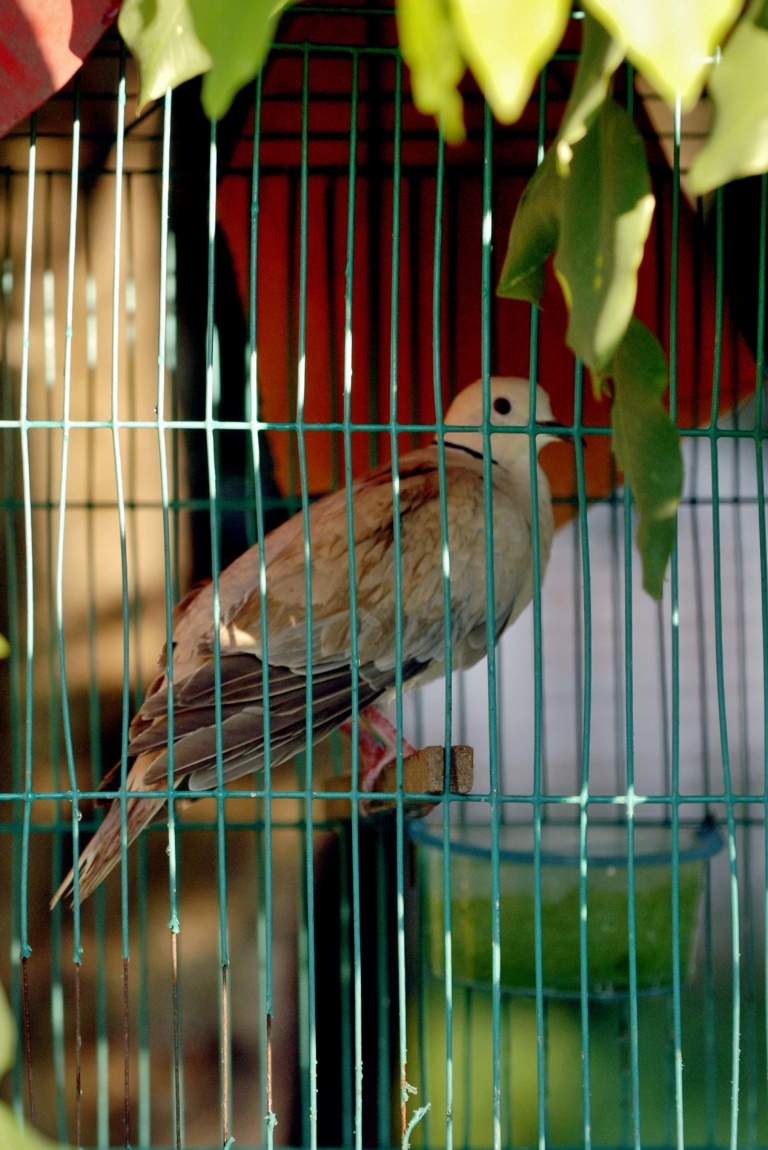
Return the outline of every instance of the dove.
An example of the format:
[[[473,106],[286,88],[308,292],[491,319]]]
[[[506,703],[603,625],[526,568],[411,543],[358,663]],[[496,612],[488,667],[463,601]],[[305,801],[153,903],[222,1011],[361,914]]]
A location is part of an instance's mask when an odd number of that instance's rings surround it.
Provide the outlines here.
[[[259,545],[252,546],[219,575],[220,722],[221,764],[217,764],[216,687],[212,584],[194,587],[173,611],[173,784],[187,797],[218,786],[219,770],[225,784],[265,765],[264,707],[268,682],[270,763],[275,767],[306,747],[308,679],[304,518],[301,512],[264,537],[263,555],[266,572],[267,646],[262,645]],[[351,720],[353,705],[351,603],[357,618],[357,705],[361,718],[361,753],[377,731],[393,757],[395,731],[374,704],[394,695],[396,670],[394,498],[391,463],[370,470],[352,484],[355,586],[351,594],[346,489],[319,498],[308,510],[311,564],[311,738],[314,743]],[[487,653],[484,481],[483,386],[479,380],[458,393],[444,417],[445,484],[450,582],[450,627],[453,670],[468,669]],[[402,681],[405,689],[414,689],[445,674],[444,563],[441,527],[439,449],[435,441],[398,459],[402,603]],[[527,432],[490,432],[492,488],[496,640],[531,601],[534,584],[530,437]],[[169,770],[167,654],[161,652],[158,673],[129,729],[126,811],[127,840],[130,845],[166,802]],[[120,860],[122,838],[120,801],[116,800],[78,860],[80,898],[86,898]],[[529,424],[530,383],[519,378],[490,378],[490,418],[493,429]],[[537,463],[540,572],[543,578],[553,540],[553,517],[549,482]],[[546,391],[536,386],[536,453],[556,436],[545,428],[555,425]],[[52,901],[73,890],[74,872],[70,872]],[[101,786],[119,777],[119,763]]]

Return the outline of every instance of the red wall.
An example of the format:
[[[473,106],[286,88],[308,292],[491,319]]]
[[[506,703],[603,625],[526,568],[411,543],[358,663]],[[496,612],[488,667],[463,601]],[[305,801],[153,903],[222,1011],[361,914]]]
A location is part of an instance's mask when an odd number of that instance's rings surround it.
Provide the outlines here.
[[[312,56],[309,71],[307,218],[306,419],[313,422],[339,418],[342,412],[351,68],[349,56]],[[265,73],[259,194],[258,307],[259,384],[263,419],[295,419],[299,307],[301,54],[276,52]],[[371,420],[371,388],[375,378],[379,421],[389,418],[393,184],[394,62],[389,58],[371,68],[361,56],[355,215],[352,420]],[[399,419],[433,421],[432,311],[437,142],[432,123],[413,110],[404,69],[398,356]],[[479,377],[481,369],[482,104],[470,81],[466,83],[469,142],[446,150],[441,297],[441,363],[444,405],[453,391]],[[701,241],[694,213],[681,197],[679,238],[678,373],[679,423],[691,427],[708,419],[712,393],[715,322],[714,267]],[[672,176],[647,125],[646,133],[658,206],[641,270],[637,312],[669,349]],[[493,284],[498,278],[513,212],[535,161],[538,107],[534,102],[512,128],[494,127]],[[253,118],[219,187],[218,215],[234,260],[244,305],[248,299]],[[566,422],[573,417],[574,361],[564,344],[566,314],[561,294],[550,269],[539,328],[539,379],[552,395],[554,411]],[[492,298],[492,372],[528,376],[530,348],[530,307]],[[743,340],[735,333],[726,307],[724,316],[720,411],[755,389],[755,364]],[[321,493],[334,483],[330,431],[306,435],[310,492]],[[586,458],[589,495],[603,495],[611,489],[608,437],[592,436]],[[553,444],[541,456],[557,495],[574,493],[573,448]],[[552,66],[548,79],[547,129],[551,139],[562,110],[572,64]],[[270,432],[278,477],[284,491],[293,485],[290,434]],[[604,426],[610,418],[607,403],[595,401],[585,378],[584,423]],[[353,470],[359,474],[371,461],[371,436],[353,433]],[[383,95],[379,128],[368,109],[378,87]],[[364,35],[363,21],[349,20],[348,38]],[[388,434],[378,435],[379,459],[389,457]],[[291,25],[291,40],[302,38],[301,20]],[[333,20],[336,42],[343,42],[338,17]],[[371,188],[380,189],[378,199],[370,201]],[[311,38],[319,39],[315,19]],[[561,521],[570,509],[559,507]]]

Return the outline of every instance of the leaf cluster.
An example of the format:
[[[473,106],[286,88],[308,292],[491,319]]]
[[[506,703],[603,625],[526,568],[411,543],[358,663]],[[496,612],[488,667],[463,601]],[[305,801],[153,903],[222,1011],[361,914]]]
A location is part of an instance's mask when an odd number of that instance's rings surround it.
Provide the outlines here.
[[[768,0],[753,0],[739,20],[743,0],[584,0],[585,12],[601,25],[615,67],[625,55],[667,101],[686,110],[696,104],[706,82],[716,109],[715,126],[690,172],[690,184],[699,195],[733,178],[768,170]],[[410,69],[414,100],[419,110],[436,118],[447,140],[459,143],[464,137],[463,107],[458,85],[469,66],[500,121],[510,124],[520,116],[539,73],[560,42],[571,14],[570,0],[397,0],[396,8],[401,50]],[[136,58],[140,74],[139,109],[187,79],[204,73],[202,99],[207,115],[216,120],[225,114],[238,90],[254,78],[265,61],[277,19],[292,0],[124,0],[118,21],[121,33]],[[583,124],[594,107],[575,107],[574,124]],[[586,99],[601,101],[600,85],[586,85]],[[560,144],[564,150],[578,140],[564,133]]]
[[[667,385],[666,360],[658,341],[633,314],[637,288],[637,274],[655,206],[643,142],[626,111],[609,95],[610,79],[622,56],[600,23],[586,17],[582,52],[570,100],[556,139],[527,186],[512,225],[507,254],[497,290],[501,296],[539,304],[544,291],[546,259],[554,255],[554,268],[569,310],[567,344],[590,369],[597,396],[612,390],[612,443],[617,462],[629,480],[640,519],[638,535],[646,591],[658,599],[662,594],[664,573],[674,540],[675,515],[682,490],[683,471],[678,436],[662,403]]]
[[[202,101],[209,119],[219,119],[226,113],[238,91],[255,77],[265,61],[279,15],[291,0],[124,0],[118,20],[119,30],[135,57],[139,72],[138,111],[176,86],[203,73]]]

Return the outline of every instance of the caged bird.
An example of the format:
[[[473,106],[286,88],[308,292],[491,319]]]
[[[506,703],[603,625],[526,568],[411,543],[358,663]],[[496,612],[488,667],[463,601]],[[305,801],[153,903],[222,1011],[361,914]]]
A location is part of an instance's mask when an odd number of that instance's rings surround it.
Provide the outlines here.
[[[299,513],[266,535],[262,546],[266,571],[267,649],[262,648],[259,544],[242,554],[219,575],[221,764],[217,763],[216,704],[212,584],[194,587],[173,611],[173,784],[190,796],[218,785],[219,771],[226,784],[265,765],[264,696],[268,694],[270,763],[277,766],[303,749],[307,741],[307,652],[304,514]],[[353,701],[351,601],[356,604],[359,732],[364,789],[372,789],[374,777],[396,754],[395,730],[374,704],[394,694],[396,669],[395,625],[396,559],[392,466],[388,463],[370,470],[352,484],[355,586],[351,597],[346,490],[339,490],[320,499],[309,508],[312,607],[311,736],[313,743],[351,722]],[[486,654],[486,620],[483,432],[456,429],[483,425],[483,387],[479,380],[458,393],[444,417],[445,485],[449,558],[452,667],[468,669]],[[398,458],[402,605],[402,683],[411,690],[444,675],[445,637],[439,455],[436,441]],[[490,433],[492,488],[496,641],[531,601],[534,585],[530,433]],[[158,673],[130,727],[126,809],[127,841],[130,845],[165,804],[168,787],[168,707],[167,656],[164,650],[158,662]],[[121,859],[121,806],[117,799],[78,859],[80,898],[86,898]],[[493,429],[529,424],[530,383],[519,378],[490,378],[490,418]],[[552,502],[547,478],[538,464],[539,571],[544,575],[553,536]],[[556,437],[548,394],[536,387],[536,451]],[[51,902],[73,892],[75,872],[71,870]],[[119,764],[101,785],[114,781]]]

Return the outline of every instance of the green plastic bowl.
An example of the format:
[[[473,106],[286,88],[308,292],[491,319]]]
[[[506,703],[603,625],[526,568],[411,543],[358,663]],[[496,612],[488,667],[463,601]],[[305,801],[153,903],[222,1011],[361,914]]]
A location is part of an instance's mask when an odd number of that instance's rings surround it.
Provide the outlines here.
[[[587,839],[587,962],[589,994],[604,997],[628,993],[630,984],[629,965],[627,826],[615,824],[590,824]],[[450,897],[453,977],[459,983],[482,990],[492,986],[491,826],[478,824],[450,827]],[[581,984],[580,950],[579,827],[572,824],[542,824],[540,859],[543,984],[546,994],[579,996]],[[634,836],[635,946],[638,990],[645,993],[668,989],[673,983],[672,920],[672,828],[668,825],[636,823]],[[506,990],[522,993],[535,991],[534,866],[533,826],[506,824],[499,826],[500,870],[501,985]],[[723,840],[715,825],[679,827],[678,847],[680,974],[685,981],[692,972],[705,863],[722,848]],[[421,933],[427,943],[431,970],[438,977],[444,977],[443,829],[433,823],[413,822],[408,830],[417,847],[421,893]]]

